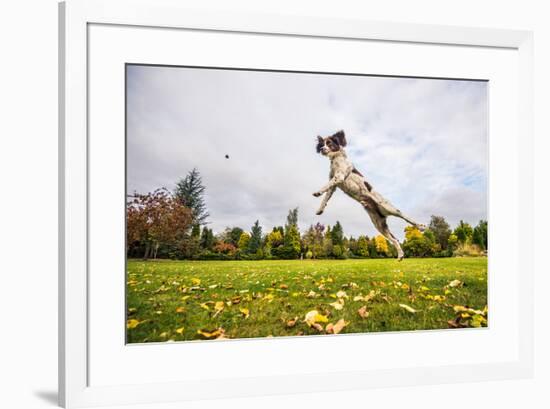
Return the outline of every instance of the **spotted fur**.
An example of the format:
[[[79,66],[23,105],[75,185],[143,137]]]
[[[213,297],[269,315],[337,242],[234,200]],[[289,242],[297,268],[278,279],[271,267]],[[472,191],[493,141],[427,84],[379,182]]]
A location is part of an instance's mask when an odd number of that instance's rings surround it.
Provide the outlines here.
[[[312,195],[318,197],[324,194],[321,204],[316,214],[319,215],[323,213],[326,206],[334,191],[338,188],[361,204],[367,212],[376,229],[396,247],[399,261],[405,256],[399,242],[389,229],[387,223],[387,216],[395,216],[400,218],[424,231],[425,226],[417,223],[404,215],[379,193],[374,190],[372,186],[354,166],[348,158],[344,149],[347,144],[345,133],[341,130],[328,137],[317,136],[316,152],[328,157],[330,161],[329,183]]]

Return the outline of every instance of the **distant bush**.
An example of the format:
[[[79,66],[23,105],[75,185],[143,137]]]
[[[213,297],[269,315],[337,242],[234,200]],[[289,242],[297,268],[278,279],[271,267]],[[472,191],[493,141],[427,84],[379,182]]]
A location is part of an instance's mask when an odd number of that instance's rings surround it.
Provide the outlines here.
[[[458,245],[453,254],[457,257],[469,257],[480,256],[484,255],[484,251],[477,245],[468,243],[464,243]]]

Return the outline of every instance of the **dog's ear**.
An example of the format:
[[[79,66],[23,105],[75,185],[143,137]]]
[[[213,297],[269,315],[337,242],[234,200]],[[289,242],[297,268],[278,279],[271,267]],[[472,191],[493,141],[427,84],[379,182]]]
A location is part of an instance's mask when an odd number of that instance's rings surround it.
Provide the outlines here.
[[[334,140],[335,139],[340,146],[344,147],[348,144],[347,143],[344,131],[342,130],[341,130],[331,136]]]
[[[321,152],[321,149],[324,144],[324,140],[321,136],[317,136],[317,139],[316,152],[319,153]]]

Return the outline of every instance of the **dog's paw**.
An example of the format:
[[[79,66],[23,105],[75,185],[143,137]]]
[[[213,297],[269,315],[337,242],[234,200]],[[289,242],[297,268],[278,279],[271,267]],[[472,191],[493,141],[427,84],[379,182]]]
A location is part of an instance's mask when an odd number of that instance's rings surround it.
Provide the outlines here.
[[[318,197],[322,195],[322,193],[320,192],[314,192],[313,195],[314,197]]]
[[[320,215],[323,214],[323,210],[318,210],[316,213],[316,215]]]

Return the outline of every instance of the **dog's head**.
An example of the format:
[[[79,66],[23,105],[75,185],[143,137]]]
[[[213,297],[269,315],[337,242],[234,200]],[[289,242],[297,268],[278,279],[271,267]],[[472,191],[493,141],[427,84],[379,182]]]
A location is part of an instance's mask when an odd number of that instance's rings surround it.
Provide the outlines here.
[[[316,149],[317,153],[320,153],[325,156],[341,151],[347,144],[345,134],[343,130],[342,130],[330,136],[324,138],[320,136],[317,137],[317,144]]]

